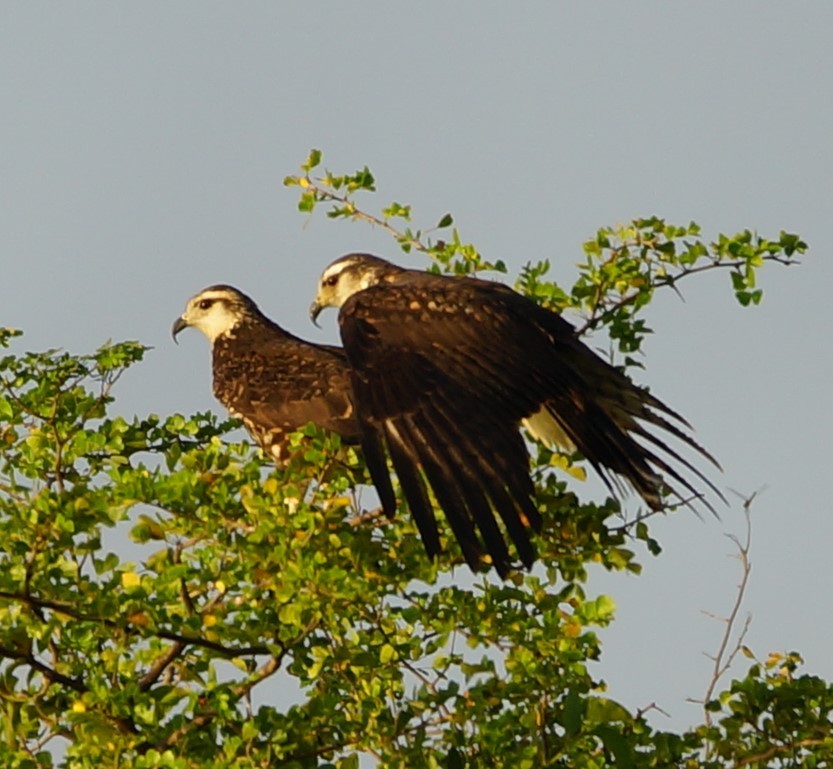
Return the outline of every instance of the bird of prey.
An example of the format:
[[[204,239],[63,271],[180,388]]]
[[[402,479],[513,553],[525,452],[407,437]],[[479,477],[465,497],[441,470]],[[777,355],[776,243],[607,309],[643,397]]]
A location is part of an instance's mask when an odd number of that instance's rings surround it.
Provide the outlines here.
[[[173,324],[173,337],[190,325],[203,332],[212,344],[213,393],[234,418],[240,418],[251,436],[264,452],[279,464],[287,458],[285,437],[290,433],[303,427],[310,422],[339,434],[345,442],[358,443],[360,428],[354,413],[349,367],[342,348],[313,343],[297,338],[266,317],[248,296],[228,285],[212,285],[191,298],[184,312]]]
[[[529,470],[529,456],[520,428],[524,423],[535,438],[582,453],[615,495],[625,480],[654,511],[662,508],[665,495],[701,497],[690,477],[694,476],[722,498],[712,482],[649,428],[658,428],[717,465],[714,459],[690,437],[686,420],[583,345],[569,322],[504,285],[471,277],[443,276],[399,267],[371,254],[347,254],[325,268],[310,313],[314,322],[324,306],[339,307],[340,332],[350,366],[364,457],[386,513],[394,514],[396,503],[386,460],[388,454],[430,556],[439,554],[440,544],[436,520],[426,487],[426,480],[473,570],[482,567],[484,550],[502,577],[512,568],[512,559],[498,522],[498,516],[527,569],[537,557],[529,532],[539,530],[542,523]]]

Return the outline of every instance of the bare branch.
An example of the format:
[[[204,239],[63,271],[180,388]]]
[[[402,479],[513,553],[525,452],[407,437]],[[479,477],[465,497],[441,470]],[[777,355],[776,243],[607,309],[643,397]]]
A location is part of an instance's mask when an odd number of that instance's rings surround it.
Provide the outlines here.
[[[652,711],[656,711],[665,716],[669,719],[671,717],[669,713],[660,707],[654,702],[653,702],[648,705],[643,707],[638,708],[635,715],[637,719],[641,718],[647,713]]]
[[[140,691],[145,691],[153,685],[165,671],[171,663],[175,661],[183,652],[188,647],[183,641],[176,641],[169,647],[167,651],[158,658],[139,681],[138,684]]]
[[[738,586],[734,602],[728,617],[719,619],[726,624],[716,655],[710,657],[713,661],[712,674],[701,704],[705,705],[712,700],[719,681],[731,666],[738,653],[744,649],[744,641],[751,622],[751,617],[747,616],[734,644],[730,647],[735,630],[737,620],[745,595],[751,570],[750,554],[752,529],[751,518],[751,506],[759,492],[757,491],[744,499],[743,507],[746,524],[745,540],[741,542],[735,535],[726,535],[731,539],[738,549],[737,557],[741,564],[741,580]],[[705,713],[705,723],[710,726],[712,722],[712,714],[706,708]]]
[[[371,510],[362,512],[347,519],[347,523],[351,526],[356,527],[361,526],[371,521],[384,517],[383,511],[381,506]]]

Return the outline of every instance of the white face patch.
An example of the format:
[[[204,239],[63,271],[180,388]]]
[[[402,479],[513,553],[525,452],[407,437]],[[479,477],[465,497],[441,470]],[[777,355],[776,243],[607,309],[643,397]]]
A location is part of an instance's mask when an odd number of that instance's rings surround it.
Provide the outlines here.
[[[322,274],[316,299],[316,303],[321,307],[340,307],[354,294],[378,283],[377,274],[371,269],[361,269],[362,259],[347,257],[336,261],[327,267]]]
[[[356,263],[357,260],[352,258],[344,258],[331,263],[323,272],[320,280],[321,284],[326,283],[331,278],[336,277],[347,267]]]
[[[230,331],[240,320],[240,315],[237,310],[236,297],[231,292],[224,290],[207,290],[195,296],[189,300],[182,318],[188,325],[198,329],[213,343],[220,336]]]

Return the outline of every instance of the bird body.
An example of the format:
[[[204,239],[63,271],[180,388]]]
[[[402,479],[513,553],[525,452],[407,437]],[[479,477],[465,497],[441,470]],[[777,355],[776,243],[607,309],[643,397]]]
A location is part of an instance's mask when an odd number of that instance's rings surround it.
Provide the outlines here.
[[[529,473],[529,455],[519,429],[525,423],[536,437],[580,451],[615,493],[625,479],[652,509],[662,509],[665,494],[676,487],[695,497],[700,496],[685,473],[692,474],[720,494],[696,468],[647,428],[658,428],[712,461],[710,456],[686,433],[687,423],[675,412],[586,347],[568,321],[504,285],[469,277],[445,276],[405,269],[368,254],[349,254],[326,267],[311,312],[315,315],[325,306],[339,306],[340,333],[350,365],[365,458],[384,507],[391,513],[396,505],[384,455],[389,454],[429,554],[439,552],[439,537],[425,482],[431,487],[473,569],[480,565],[484,549],[501,575],[507,573],[512,561],[494,514],[498,514],[524,565],[530,566],[536,555],[529,533],[542,526]]]
[[[231,286],[215,284],[190,299],[182,316],[174,322],[173,336],[189,325],[203,331],[212,345],[213,392],[231,415],[242,420],[248,432],[261,448],[278,463],[285,459],[285,439],[288,434],[312,422],[321,427],[337,433],[347,442],[358,442],[359,428],[354,412],[349,366],[342,348],[311,343],[294,336],[266,317],[249,297]]]

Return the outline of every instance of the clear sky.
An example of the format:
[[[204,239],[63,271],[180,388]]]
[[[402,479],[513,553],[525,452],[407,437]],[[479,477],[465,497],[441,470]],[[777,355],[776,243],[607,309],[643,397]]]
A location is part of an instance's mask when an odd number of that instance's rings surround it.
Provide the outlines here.
[[[441,2],[399,3],[35,2],[0,4],[0,323],[24,329],[23,348],[89,351],[108,340],[138,339],[156,349],[118,385],[116,406],[124,414],[214,409],[207,344],[196,334],[170,341],[169,329],[189,296],[211,283],[228,282],[251,294],[266,313],[294,332],[319,341],[336,341],[335,317],[324,317],[324,332],[308,324],[307,311],[321,267],[343,252],[366,249],[417,266],[420,256],[402,257],[391,238],[364,225],[304,219],[281,179],[296,170],[311,146],[324,150],[326,166],[341,173],[368,164],[379,179],[379,194],[367,204],[412,203],[417,223],[430,226],[447,211],[487,258],[506,260],[513,277],[527,260],[550,258],[556,279],[571,283],[583,240],[605,225],[656,214],[675,222],[698,221],[708,237],[749,227],[772,237],[781,229],[800,233],[812,248],[800,267],[763,270],[764,303],[746,311],[736,306],[725,274],[687,282],[684,303],[668,293],[648,316],[655,330],[639,380],[688,418],[726,470],[718,483],[746,494],[765,488],[754,508],[753,574],[745,608],[754,615],[746,644],[762,659],[771,651],[800,650],[811,671],[832,679],[833,606],[829,598],[833,525],[829,499],[832,450],[829,236],[833,199],[833,6],[828,2],[551,3]],[[722,627],[700,612],[727,612],[740,574],[725,534],[743,531],[741,507],[734,504],[719,523],[682,513],[654,524],[665,553],[645,560],[644,576],[599,575],[591,587],[611,594],[620,608],[596,673],[609,683],[610,695],[634,707],[657,703],[671,718],[653,715],[656,725],[677,728],[700,718],[686,698],[702,696]]]

